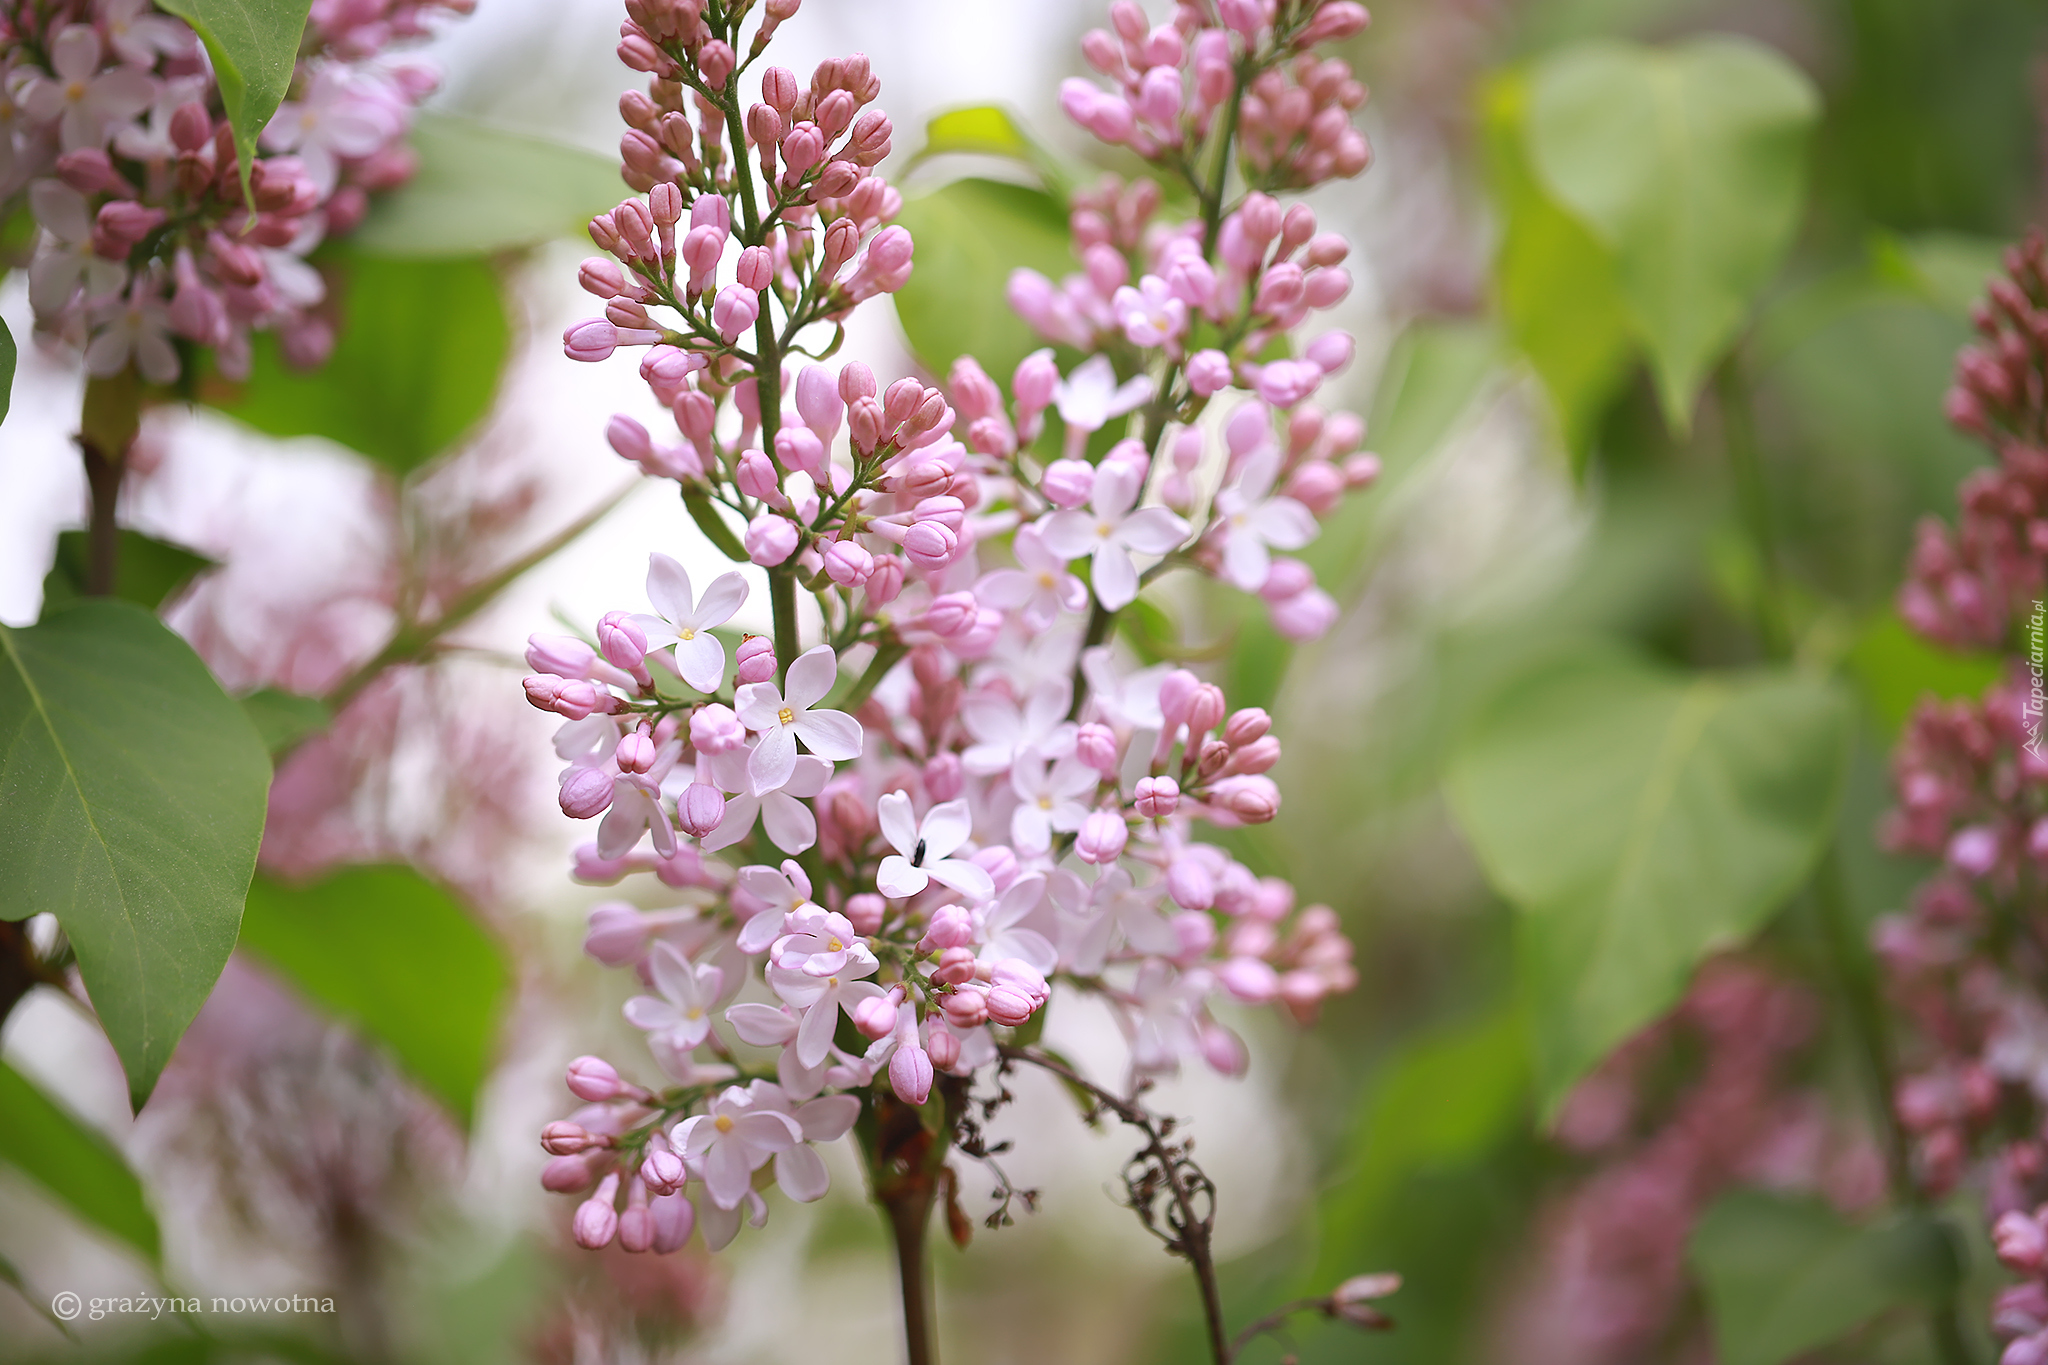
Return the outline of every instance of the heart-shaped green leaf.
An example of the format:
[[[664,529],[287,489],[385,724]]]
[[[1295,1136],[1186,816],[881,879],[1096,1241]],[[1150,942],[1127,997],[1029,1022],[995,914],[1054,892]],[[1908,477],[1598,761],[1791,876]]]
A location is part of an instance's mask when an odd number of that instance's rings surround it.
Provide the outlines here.
[[[1527,997],[1542,1108],[1552,1114],[1574,1081],[1629,1035],[1677,1003],[1699,961],[1754,934],[1806,877],[1829,835],[1850,747],[1850,708],[1833,685],[1785,672],[1682,676],[1603,651],[1544,666],[1515,681],[1461,743],[1448,777],[1456,813],[1491,882],[1518,907],[1517,965]]]
[[[185,20],[197,32],[207,50],[236,143],[243,188],[248,193],[257,139],[288,94],[312,0],[158,0],[158,7]]]
[[[262,831],[271,767],[262,744],[240,707],[224,694],[195,653],[145,609],[118,600],[92,598],[55,612],[31,628],[0,627],[0,841],[0,917],[53,913],[71,939],[87,991],[128,1076],[131,1100],[139,1108],[233,949]]]
[[[1666,417],[1675,431],[1687,431],[1699,388],[1777,268],[1797,226],[1802,202],[1806,143],[1820,106],[1812,84],[1797,68],[1769,49],[1742,39],[1708,36],[1663,51],[1615,41],[1591,41],[1550,56],[1532,71],[1526,133],[1532,167],[1550,196],[1580,218],[1613,253],[1620,288],[1652,361]]]

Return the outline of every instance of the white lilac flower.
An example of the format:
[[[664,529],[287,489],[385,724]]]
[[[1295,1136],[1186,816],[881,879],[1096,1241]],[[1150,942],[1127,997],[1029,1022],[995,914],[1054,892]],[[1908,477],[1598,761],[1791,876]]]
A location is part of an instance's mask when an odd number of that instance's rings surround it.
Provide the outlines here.
[[[842,1008],[850,1013],[862,1001],[884,994],[882,988],[863,978],[874,973],[876,966],[871,954],[866,962],[851,961],[845,973],[821,977],[771,966],[764,973],[768,984],[785,1003],[804,1012],[791,1043],[798,1062],[805,1068],[817,1067],[827,1056]]]
[[[737,1086],[728,1088],[713,1101],[708,1112],[685,1119],[674,1131],[673,1143],[687,1162],[701,1163],[703,1183],[712,1203],[721,1210],[735,1210],[750,1191],[752,1173],[777,1155],[793,1148],[802,1140],[802,1129],[789,1114],[770,1108],[757,1108],[750,1092]]]
[[[1137,953],[1166,957],[1180,952],[1180,940],[1170,924],[1158,911],[1160,888],[1136,886],[1129,872],[1118,866],[1105,867],[1090,884],[1064,868],[1051,874],[1047,890],[1060,914],[1060,958],[1065,967],[1084,976],[1100,973],[1117,938]]]
[[[909,796],[899,791],[883,795],[878,804],[878,820],[883,836],[897,852],[884,858],[877,873],[877,887],[885,897],[901,898],[919,894],[934,880],[979,903],[994,896],[994,883],[986,871],[970,861],[949,857],[967,841],[973,826],[967,803],[960,799],[934,806],[920,823],[914,820]]]
[[[156,95],[156,82],[144,72],[124,66],[100,70],[102,49],[99,35],[90,25],[72,24],[60,30],[50,45],[49,59],[56,78],[39,77],[25,85],[20,101],[31,116],[43,121],[60,120],[60,147],[65,151],[104,147],[113,128],[139,115]]]
[[[704,693],[715,693],[723,683],[726,664],[724,645],[711,631],[727,623],[744,603],[750,590],[739,572],[724,573],[707,587],[700,602],[694,598],[688,573],[673,558],[657,553],[651,554],[646,588],[657,615],[636,615],[633,619],[645,634],[649,652],[672,646],[678,674],[693,688]]]
[[[1035,686],[1021,706],[1006,693],[988,688],[970,695],[961,705],[962,724],[977,742],[961,753],[962,767],[971,774],[988,775],[1006,771],[1026,748],[1053,759],[1072,751],[1076,726],[1065,718],[1071,705],[1071,680],[1059,676]]]
[[[1153,396],[1154,386],[1149,376],[1140,375],[1119,385],[1111,361],[1107,356],[1098,354],[1081,363],[1054,388],[1054,402],[1069,431],[1091,432],[1099,429],[1115,418],[1130,413]]]
[[[1022,752],[1011,769],[1011,784],[1020,801],[1011,818],[1011,839],[1019,854],[1036,855],[1049,851],[1053,832],[1070,833],[1079,830],[1089,811],[1086,801],[1101,781],[1100,774],[1071,754],[1053,763],[1035,751]]]
[[[1018,529],[1013,541],[1013,552],[1019,567],[988,571],[975,583],[974,594],[984,605],[1016,613],[1030,631],[1044,631],[1063,611],[1077,613],[1086,610],[1089,589],[1078,577],[1066,571],[1066,561],[1045,545],[1042,528],[1033,522]]]
[[[1042,975],[1053,973],[1058,961],[1058,953],[1051,941],[1027,924],[1040,910],[1046,896],[1047,878],[1043,873],[1031,873],[1019,877],[979,916],[980,962],[991,964],[1007,959],[1020,959]]]
[[[810,709],[829,693],[837,677],[837,658],[829,646],[819,645],[789,664],[786,680],[787,694],[770,682],[743,685],[737,689],[735,710],[743,724],[762,735],[750,758],[748,770],[752,789],[757,792],[779,790],[790,780],[797,756],[796,742],[800,737],[813,754],[832,763],[857,758],[862,750],[862,731],[857,721],[841,711]]]
[[[684,1054],[693,1051],[711,1034],[712,1022],[711,1011],[723,989],[724,973],[716,965],[691,963],[675,946],[665,942],[654,943],[647,959],[657,996],[639,995],[627,1000],[623,1010],[629,1022],[659,1038],[662,1043]]]
[[[1252,454],[1245,462],[1236,481],[1218,492],[1213,503],[1222,537],[1223,577],[1242,591],[1255,592],[1264,586],[1271,567],[1270,549],[1294,550],[1309,544],[1319,529],[1311,510],[1291,497],[1270,495],[1280,467],[1280,454],[1269,448]]]
[[[796,755],[784,782],[763,792],[754,786],[750,768],[751,750],[743,749],[699,757],[698,779],[716,787],[727,796],[724,815],[715,831],[700,842],[705,852],[718,851],[737,843],[751,832],[758,817],[775,846],[790,854],[805,852],[816,842],[816,817],[803,800],[818,796],[833,774],[833,764],[815,755]]]
[[[1119,610],[1137,597],[1141,580],[1131,554],[1164,555],[1181,546],[1190,534],[1186,521],[1164,507],[1134,509],[1141,491],[1142,476],[1125,465],[1110,462],[1098,470],[1089,508],[1057,512],[1043,521],[1045,545],[1066,560],[1087,555],[1092,559],[1091,581],[1097,599],[1106,610]]]

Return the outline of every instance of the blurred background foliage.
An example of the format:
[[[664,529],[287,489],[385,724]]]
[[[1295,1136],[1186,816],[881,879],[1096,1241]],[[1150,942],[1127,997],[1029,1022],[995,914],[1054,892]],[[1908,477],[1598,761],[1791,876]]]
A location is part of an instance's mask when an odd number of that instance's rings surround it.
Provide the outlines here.
[[[1992,666],[1917,643],[1890,608],[1916,520],[1953,515],[1956,483],[1984,457],[1941,417],[1950,368],[1997,252],[2048,209],[2048,11],[2036,0],[1385,0],[1349,56],[1372,83],[1377,168],[1317,202],[1326,225],[1362,239],[1361,328],[1385,342],[1358,394],[1386,472],[1305,554],[1348,611],[1330,639],[1296,649],[1232,597],[1167,586],[1133,615],[1132,649],[1194,659],[1241,705],[1278,711],[1287,811],[1233,851],[1342,911],[1366,979],[1292,1049],[1267,1037],[1309,1165],[1306,1195],[1224,1271],[1239,1321],[1364,1269],[1401,1272],[1391,1334],[1306,1322],[1246,1359],[1584,1365],[1641,1361],[1990,1360],[1982,1304],[1995,1277],[1972,1208],[1924,1209],[1886,1197],[1885,1128],[1870,1079],[1868,929],[1922,874],[1875,850],[1890,741],[1917,698],[1980,690]],[[490,890],[414,853],[432,834],[353,849],[355,866],[311,876],[268,853],[241,930],[246,959],[340,1029],[309,1067],[251,1076],[215,1139],[321,1211],[308,1237],[340,1283],[383,1305],[368,1324],[311,1337],[220,1338],[219,1328],[95,1341],[111,1359],[683,1360],[717,1297],[702,1266],[569,1257],[533,1234],[475,1264],[437,1187],[459,1179],[450,1151],[494,1087],[554,1085],[519,1059],[518,992],[578,988],[570,933],[489,910]],[[518,552],[490,522],[435,521],[452,461],[504,394],[523,324],[511,290],[525,257],[619,195],[606,157],[447,111],[421,124],[421,176],[321,265],[335,286],[341,347],[318,376],[288,374],[262,349],[248,384],[203,380],[191,396],[263,434],[324,436],[369,461],[404,530],[390,653],[459,625],[561,538]],[[964,351],[1001,377],[1036,343],[1000,301],[1008,267],[1070,272],[1062,199],[1097,173],[1068,132],[990,107],[934,118],[906,197],[919,266],[895,304],[909,351],[935,376]],[[1123,1280],[1094,1287],[1047,1249],[979,1264],[1004,1233],[941,1265],[954,1359],[1021,1359],[962,1316],[1071,1300],[1100,1360],[1198,1359],[1193,1293],[1170,1279],[1131,1323]],[[118,1150],[17,1071],[0,1066],[0,1158],[101,1239],[156,1267],[178,1200],[147,1194]],[[256,730],[283,764],[374,682],[356,673],[242,699]],[[204,555],[135,531],[124,544],[119,595],[154,610],[211,567]],[[793,1275],[827,1284],[880,1239],[858,1207],[828,1204]],[[318,1094],[388,1112],[278,1150],[251,1134]],[[80,549],[59,543],[47,600],[76,594]],[[13,1354],[78,1356],[45,1331]],[[225,1197],[212,1216],[264,1217]]]

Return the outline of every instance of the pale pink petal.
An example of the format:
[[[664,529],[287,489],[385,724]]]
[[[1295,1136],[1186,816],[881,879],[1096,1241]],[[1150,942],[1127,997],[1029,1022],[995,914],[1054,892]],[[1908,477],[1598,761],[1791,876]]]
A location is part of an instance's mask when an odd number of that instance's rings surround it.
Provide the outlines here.
[[[762,1047],[782,1046],[795,1036],[798,1022],[783,1011],[764,1003],[751,1002],[733,1005],[725,1011],[725,1017],[741,1040],[751,1045]]]
[[[722,642],[706,631],[698,630],[691,639],[678,639],[675,651],[678,671],[683,680],[696,690],[707,693],[716,692],[724,680],[726,657]],[[654,637],[650,633],[649,644],[654,644]]]
[[[1077,509],[1053,514],[1037,524],[1043,528],[1042,537],[1045,544],[1063,562],[1088,554],[1100,540],[1095,516]]]
[[[835,655],[830,646],[820,645],[804,653],[790,664],[785,682],[784,705],[800,712],[825,698],[836,681],[838,668]]]
[[[883,859],[877,874],[877,887],[883,896],[894,899],[909,897],[924,891],[929,884],[929,877],[923,869],[912,866],[905,856],[891,855]]]
[[[762,823],[771,841],[784,852],[798,854],[805,852],[816,842],[817,827],[814,815],[807,806],[789,796],[785,790],[771,793],[761,800]]]
[[[1139,584],[1138,573],[1128,552],[1119,544],[1108,542],[1098,548],[1093,557],[1092,581],[1097,599],[1106,610],[1115,611],[1126,606],[1138,596]]]
[[[718,577],[706,588],[702,601],[697,605],[694,623],[699,630],[707,630],[726,623],[746,600],[749,593],[747,582],[738,572],[729,572]]]
[[[885,794],[879,798],[877,810],[880,829],[886,840],[907,859],[914,850],[918,837],[917,827],[910,799],[907,794],[897,791]]]
[[[652,553],[646,585],[648,598],[660,614],[671,622],[681,624],[691,620],[693,613],[693,593],[687,573],[677,561],[665,555]]]
[[[924,818],[919,833],[925,845],[925,859],[927,866],[932,861],[946,858],[970,838],[973,818],[966,800],[954,800],[933,807]]]
[[[792,727],[813,754],[831,761],[849,761],[860,756],[863,745],[862,727],[851,716],[842,712],[826,710],[801,711]]]
[[[926,868],[931,878],[948,886],[975,902],[990,900],[995,894],[994,882],[986,871],[974,863],[957,859],[944,859]]]
[[[803,1104],[796,1111],[795,1115],[806,1142],[828,1142],[837,1140],[851,1129],[860,1112],[860,1100],[855,1096],[846,1093],[818,1098]]]
[[[789,1198],[798,1202],[813,1202],[828,1192],[830,1185],[829,1175],[821,1157],[808,1145],[799,1145],[781,1153],[776,1157],[775,1174],[778,1185]]]
[[[1129,548],[1145,554],[1163,555],[1179,547],[1188,538],[1189,526],[1179,516],[1164,508],[1153,507],[1140,510],[1124,520],[1118,528],[1116,539]]]
[[[735,1208],[750,1187],[752,1169],[745,1146],[726,1133],[722,1139],[710,1145],[703,1159],[705,1184],[714,1204],[721,1208]]]
[[[779,789],[792,775],[797,754],[795,736],[792,727],[776,724],[762,735],[749,760],[748,771],[749,781],[754,792],[765,793]]]

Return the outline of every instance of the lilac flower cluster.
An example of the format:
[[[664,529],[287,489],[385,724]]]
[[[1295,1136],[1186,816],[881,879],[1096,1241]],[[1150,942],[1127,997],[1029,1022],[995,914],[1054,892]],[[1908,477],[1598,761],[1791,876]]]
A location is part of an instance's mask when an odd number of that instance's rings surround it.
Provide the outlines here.
[[[2048,243],[2038,231],[2006,256],[2007,277],[1995,281],[1975,320],[1983,341],[1962,353],[1947,408],[1953,422],[1993,447],[1999,464],[1964,481],[1958,532],[1925,525],[1898,605],[1911,626],[1938,645],[1998,649],[2008,657],[2007,674],[1980,699],[1923,702],[1908,724],[1893,760],[1898,806],[1885,820],[1884,840],[1893,850],[1941,859],[1942,869],[1919,890],[1908,913],[1882,921],[1875,940],[1898,1003],[1913,1022],[1917,1052],[1896,1090],[1894,1110],[1913,1147],[1915,1179],[1933,1195],[1954,1188],[1982,1161],[1986,1202],[2000,1259],[2025,1280],[1999,1295],[1993,1324],[2007,1341],[2004,1365],[2040,1365],[2048,1353],[2048,1006],[2048,944],[2040,911],[2040,880],[2048,865],[2048,756],[2041,747],[2043,704],[2040,596],[2048,567]]]
[[[1170,26],[1134,32],[1130,4],[1112,11],[1143,85],[1161,90],[1187,60],[1205,92],[1222,60],[1228,89],[1171,116],[1153,95],[1140,153],[1195,184],[1206,218],[1159,225],[1156,185],[1109,186],[1077,201],[1073,218],[1089,324],[1061,332],[1050,284],[1020,273],[1010,290],[1024,316],[1085,356],[1063,369],[1051,348],[1025,358],[1005,389],[965,356],[938,387],[909,376],[883,386],[865,364],[785,363],[792,353],[829,357],[847,311],[908,278],[914,255],[897,194],[875,171],[892,137],[864,56],[822,62],[807,81],[768,65],[749,105],[739,80],[797,4],[768,3],[748,43],[735,12],[691,0],[629,0],[619,56],[651,82],[621,97],[625,178],[639,193],[593,221],[581,281],[606,310],[564,334],[567,355],[590,362],[642,346],[641,375],[675,420],[673,437],[614,416],[609,441],[650,477],[674,480],[695,521],[730,557],[768,570],[775,636],[737,638],[726,628],[750,592],[738,571],[699,585],[669,556],[651,556],[645,610],[606,613],[590,638],[534,637],[525,688],[532,705],[560,716],[561,808],[600,827],[576,858],[579,879],[601,883],[649,870],[683,902],[660,912],[611,901],[592,910],[585,950],[646,986],[627,1006],[668,1086],[648,1090],[597,1057],[572,1063],[568,1084],[585,1107],[545,1130],[547,1188],[580,1197],[573,1233],[584,1246],[672,1250],[699,1227],[714,1248],[764,1218],[767,1173],[794,1200],[818,1199],[828,1179],[814,1146],[842,1137],[872,1104],[943,1105],[942,1132],[963,1120],[967,1080],[1034,1039],[1055,991],[1089,993],[1112,1007],[1139,1077],[1171,1072],[1190,1056],[1235,1075],[1248,1057],[1219,1007],[1274,1004],[1301,1021],[1357,979],[1336,917],[1196,835],[1271,820],[1281,805],[1271,720],[1184,668],[1134,665],[1111,643],[1117,614],[1162,574],[1183,569],[1265,597],[1281,631],[1302,639],[1328,628],[1337,607],[1295,559],[1347,491],[1374,478],[1361,420],[1304,401],[1352,352],[1349,337],[1326,333],[1296,362],[1251,358],[1344,292],[1343,243],[1264,191],[1363,169],[1363,140],[1329,122],[1363,95],[1306,51],[1364,23],[1355,4],[1182,4]],[[1206,180],[1192,169],[1215,107],[1227,107]],[[814,598],[817,643],[799,646],[796,589]],[[1227,204],[1229,166],[1250,183]]]
[[[403,142],[413,110],[437,83],[429,66],[387,54],[390,44],[422,35],[435,11],[467,13],[475,0],[316,0],[288,98],[264,130],[245,199],[236,147],[207,54],[188,25],[140,0],[10,0],[0,11],[0,202],[24,191],[38,231],[28,278],[37,331],[82,351],[89,374],[108,378],[131,366],[150,383],[170,384],[187,368],[193,347],[212,348],[220,371],[234,379],[249,372],[251,331],[276,331],[287,359],[300,366],[319,365],[334,346],[331,322],[318,311],[326,292],[321,276],[304,258],[323,240],[349,232],[365,215],[370,195],[409,178],[415,159]]]

